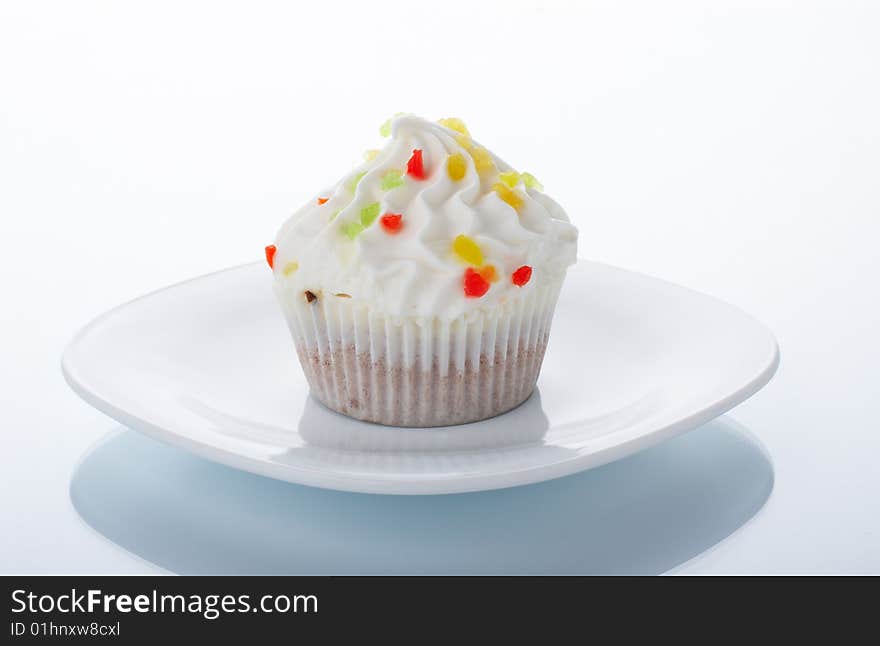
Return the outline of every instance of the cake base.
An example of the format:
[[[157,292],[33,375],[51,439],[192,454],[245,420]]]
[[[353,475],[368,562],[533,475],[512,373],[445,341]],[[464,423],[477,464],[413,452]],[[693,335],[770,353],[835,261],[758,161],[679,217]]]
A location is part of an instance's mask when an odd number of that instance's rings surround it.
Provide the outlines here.
[[[506,412],[527,400],[535,386],[548,342],[552,318],[563,276],[546,278],[544,283],[532,282],[496,308],[486,310],[477,308],[452,319],[390,316],[370,308],[350,297],[309,292],[305,297],[276,284],[276,292],[283,309],[304,372],[314,397],[332,410],[357,419],[392,426],[417,427],[449,426],[482,420]]]
[[[369,353],[358,353],[354,345],[337,349],[325,355],[297,343],[297,351],[312,393],[320,402],[333,410],[357,419],[393,426],[426,427],[454,425],[477,421],[498,415],[514,408],[527,399],[535,388],[547,343],[546,336],[512,353],[497,353],[491,362],[486,354],[480,354],[478,365],[467,359],[462,370],[456,368],[453,361],[444,371],[435,357],[428,369],[426,362],[418,360],[410,367],[387,366],[383,359],[374,360]]]

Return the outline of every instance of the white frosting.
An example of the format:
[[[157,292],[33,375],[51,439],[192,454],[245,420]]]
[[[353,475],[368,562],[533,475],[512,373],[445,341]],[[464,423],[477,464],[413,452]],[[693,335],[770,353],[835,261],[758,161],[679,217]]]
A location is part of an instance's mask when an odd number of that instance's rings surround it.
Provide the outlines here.
[[[338,298],[337,294],[349,294],[353,304],[361,304],[389,316],[450,319],[476,311],[489,311],[527,291],[552,285],[576,259],[577,231],[559,205],[541,192],[518,183],[513,189],[523,201],[518,211],[501,199],[493,188],[498,182],[498,173],[513,169],[492,154],[496,168],[478,173],[460,134],[441,125],[411,116],[399,116],[391,122],[391,139],[372,161],[365,162],[327,191],[321,193],[287,220],[277,235],[274,262],[276,289],[281,293],[310,291],[322,298]],[[495,267],[498,277],[483,297],[466,297],[463,286],[466,264],[452,252],[452,241],[461,233],[473,239],[481,248],[485,263]],[[393,236],[384,230],[378,218],[352,240],[343,230],[346,223],[359,223],[363,206],[378,202],[381,213],[403,213],[403,228]],[[406,175],[407,163],[415,149],[422,150],[426,178],[420,181]],[[447,157],[456,153],[463,155],[468,167],[463,178],[455,182],[447,173]],[[381,187],[383,175],[394,169],[403,172],[403,185],[384,192]],[[533,268],[531,280],[521,288],[512,283],[511,274],[524,264]],[[351,186],[360,173],[364,173],[353,192]],[[323,204],[318,204],[318,198],[330,198]]]

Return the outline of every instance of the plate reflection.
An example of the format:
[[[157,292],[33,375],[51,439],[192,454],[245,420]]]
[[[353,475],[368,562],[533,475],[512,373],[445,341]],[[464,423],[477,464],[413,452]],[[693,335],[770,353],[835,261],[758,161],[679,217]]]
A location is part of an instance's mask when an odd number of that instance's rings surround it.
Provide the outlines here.
[[[72,503],[84,521],[112,542],[162,568],[182,574],[540,574],[661,573],[704,552],[739,528],[763,506],[773,488],[773,467],[764,449],[746,430],[727,418],[720,418],[696,430],[610,464],[556,480],[502,490],[438,496],[388,496],[330,491],[277,481],[209,462],[126,429],[114,432],[84,456],[70,483]]]

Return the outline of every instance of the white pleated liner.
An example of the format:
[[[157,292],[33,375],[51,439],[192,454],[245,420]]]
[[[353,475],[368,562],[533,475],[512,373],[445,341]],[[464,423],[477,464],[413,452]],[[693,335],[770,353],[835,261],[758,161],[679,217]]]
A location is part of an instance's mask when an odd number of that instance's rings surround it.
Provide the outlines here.
[[[534,390],[547,342],[553,313],[562,283],[561,279],[538,289],[529,289],[522,296],[498,308],[451,320],[395,319],[369,310],[348,298],[320,293],[310,304],[303,293],[278,293],[311,391],[323,404],[347,416],[393,426],[440,426],[470,422],[500,414],[522,403]]]

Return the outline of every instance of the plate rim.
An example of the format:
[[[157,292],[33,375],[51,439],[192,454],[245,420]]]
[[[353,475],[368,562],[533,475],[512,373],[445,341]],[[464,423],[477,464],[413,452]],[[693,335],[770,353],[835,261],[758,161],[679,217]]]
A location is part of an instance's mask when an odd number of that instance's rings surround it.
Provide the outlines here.
[[[577,455],[565,461],[536,465],[522,469],[486,474],[478,473],[420,477],[416,474],[392,474],[387,477],[371,476],[327,470],[320,470],[254,458],[234,451],[203,443],[131,413],[101,395],[78,376],[72,355],[82,339],[108,319],[129,306],[169,290],[202,280],[256,266],[259,262],[243,263],[173,283],[124,302],[99,315],[80,328],[65,347],[61,357],[61,372],[68,386],[87,403],[125,426],[160,441],[229,467],[296,484],[359,493],[409,495],[437,495],[472,492],[526,485],[566,476],[600,466],[634,453],[697,427],[723,414],[754,395],[772,379],[780,363],[779,344],[772,332],[760,321],[737,306],[718,298],[660,278],[605,263],[578,258],[578,265],[592,265],[660,283],[735,311],[764,333],[770,351],[761,368],[754,376],[734,391],[708,405],[647,432],[586,454]]]

